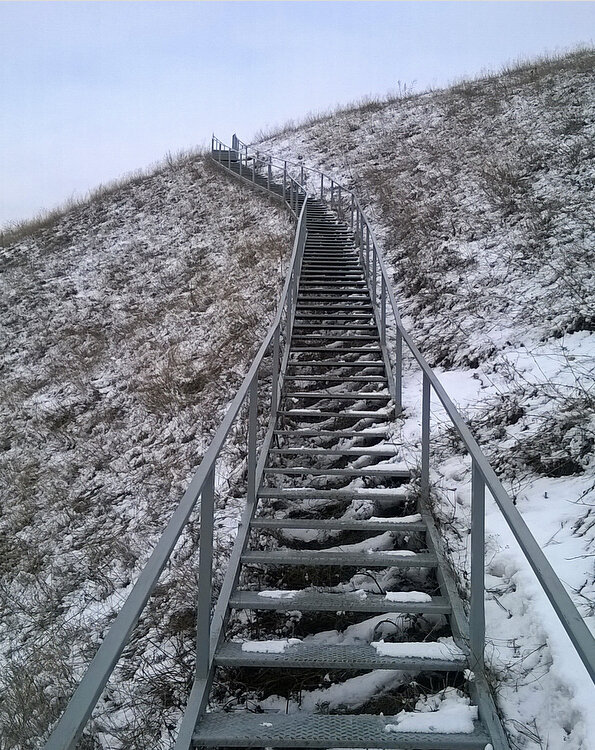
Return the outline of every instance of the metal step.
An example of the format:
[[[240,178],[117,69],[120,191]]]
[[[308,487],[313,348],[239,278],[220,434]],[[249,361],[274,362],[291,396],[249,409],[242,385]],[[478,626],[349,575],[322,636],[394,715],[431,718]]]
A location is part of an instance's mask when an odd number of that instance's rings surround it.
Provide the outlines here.
[[[243,564],[250,564],[292,566],[330,566],[364,568],[376,567],[381,568],[389,567],[404,568],[433,568],[437,566],[437,559],[435,555],[427,552],[419,553],[413,553],[409,551],[401,551],[347,552],[318,550],[266,549],[264,550],[247,550],[242,557]]]
[[[400,521],[394,518],[383,521],[375,521],[359,520],[290,518],[278,519],[255,517],[251,523],[251,528],[270,529],[297,529],[331,531],[349,531],[376,532],[392,531],[406,533],[423,532],[427,530],[424,521]]]
[[[333,309],[352,309],[353,306],[351,307],[345,305],[346,302],[370,302],[370,295],[368,294],[364,295],[348,294],[344,300],[340,300],[340,297],[323,296],[312,293],[307,294],[302,291],[299,296],[299,306],[302,306],[306,302],[331,303],[335,303],[339,301],[339,304],[332,305],[327,305],[327,307],[333,307]],[[341,295],[345,293],[343,290],[339,290],[338,294]]]
[[[338,369],[346,367],[357,367],[365,369],[370,368],[384,368],[384,362],[380,360],[375,360],[371,361],[367,360],[348,361],[342,360],[290,360],[288,363],[288,367],[312,367],[316,368],[325,367],[337,368]]]
[[[305,487],[276,488],[264,487],[258,491],[259,498],[292,499],[290,500],[309,499],[348,500],[361,499],[370,499],[396,503],[407,500],[409,494],[408,488],[399,487],[399,488],[379,490],[375,488],[358,491],[345,489],[323,490]]]
[[[384,431],[346,430],[328,430],[305,429],[301,430],[275,430],[273,434],[283,437],[336,437],[337,440],[345,438],[361,438],[382,440],[386,438],[388,433]]]
[[[376,451],[370,448],[352,448],[348,449],[320,448],[273,448],[269,450],[269,454],[276,455],[311,456],[322,456],[326,457],[339,456],[364,457],[377,458],[396,457],[399,455],[393,450],[380,450]]]
[[[235,590],[230,599],[230,609],[282,611],[343,612],[415,614],[450,614],[451,608],[447,599],[443,597],[433,597],[431,601],[421,602],[400,602],[390,601],[384,596],[380,594],[368,594],[365,599],[357,595],[320,592],[315,590],[299,591],[291,598],[272,598],[260,596],[258,591]]]
[[[341,468],[326,468],[322,469],[310,467],[265,467],[263,472],[267,475],[275,475],[298,476],[302,475],[319,476],[372,477],[387,477],[405,479],[411,479],[411,474],[410,470],[400,468],[390,469],[382,467],[378,469],[374,464],[361,469]]]
[[[297,347],[291,346],[290,351],[293,353],[329,353],[331,354],[336,352],[338,353],[361,354],[377,354],[382,353],[382,349],[379,347],[341,347],[334,348],[330,346],[324,347]]]
[[[379,336],[353,335],[304,335],[294,334],[291,339],[292,345],[296,342],[311,342],[315,343],[328,341],[333,342],[339,342],[343,341],[360,343],[359,342],[379,342]]]
[[[387,383],[388,381],[386,377],[377,375],[360,377],[356,376],[305,375],[286,375],[284,379],[286,381],[301,381],[324,382],[333,382],[342,383],[357,382],[374,384],[372,383]]]
[[[318,391],[314,392],[286,392],[285,397],[299,399],[311,398],[319,400],[326,400],[330,399],[341,400],[375,400],[386,401],[391,399],[390,394],[355,392],[327,393],[323,391]]]
[[[298,323],[294,321],[294,328],[313,330],[313,331],[318,330],[359,330],[378,331],[377,326],[369,324],[353,325],[336,325],[320,323],[315,325]]]
[[[244,747],[345,748],[380,748],[406,750],[483,750],[491,739],[481,727],[477,726],[472,734],[421,732],[395,732],[386,730],[386,725],[395,724],[395,718],[369,714],[347,715],[311,714],[300,711],[294,714],[246,713],[207,713],[198,725],[192,741],[194,746],[213,747]]]
[[[215,661],[218,666],[231,667],[256,667],[261,668],[355,670],[394,669],[416,672],[423,671],[462,671],[468,665],[465,656],[454,650],[452,658],[444,659],[412,657],[395,657],[379,655],[376,648],[368,644],[354,645],[332,645],[307,642],[293,644],[281,653],[256,652],[243,650],[241,642],[224,642],[215,654]]]
[[[314,419],[321,418],[326,419],[330,418],[359,420],[362,419],[372,419],[382,421],[387,421],[391,419],[391,415],[370,411],[339,411],[335,412],[331,411],[315,411],[306,409],[302,410],[296,409],[294,410],[282,410],[278,411],[279,416],[285,416],[293,418],[306,419]]]

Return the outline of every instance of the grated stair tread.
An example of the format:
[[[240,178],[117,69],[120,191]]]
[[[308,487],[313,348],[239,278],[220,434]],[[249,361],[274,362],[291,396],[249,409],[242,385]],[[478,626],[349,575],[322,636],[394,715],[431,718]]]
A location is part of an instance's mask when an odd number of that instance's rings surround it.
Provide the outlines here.
[[[333,645],[307,641],[289,646],[284,652],[279,653],[247,651],[242,649],[242,642],[227,642],[222,644],[215,656],[215,661],[219,666],[230,667],[287,668],[356,670],[391,669],[419,671],[460,671],[468,665],[465,657],[454,651],[452,657],[446,658],[399,657],[380,655],[375,647],[368,644],[348,645]]]
[[[243,564],[251,564],[301,566],[339,566],[363,568],[380,567],[411,568],[435,568],[438,560],[434,554],[426,552],[417,553],[408,551],[397,551],[387,552],[378,551],[368,552],[309,550],[275,549],[265,550],[247,550],[242,557]]]
[[[328,499],[343,500],[366,499],[375,499],[385,501],[395,500],[396,502],[405,500],[409,495],[409,490],[408,486],[403,486],[396,489],[379,490],[377,489],[370,489],[358,491],[345,489],[323,490],[312,488],[261,488],[258,493],[259,498],[294,499]]]
[[[292,596],[287,598],[263,596],[257,591],[237,590],[230,596],[230,609],[282,611],[339,612],[414,614],[449,614],[451,610],[448,600],[444,597],[432,597],[431,601],[420,602],[416,601],[404,602],[391,601],[381,594],[368,594],[365,599],[354,593],[334,593],[311,590],[298,591]]]
[[[327,399],[350,400],[376,400],[385,401],[390,400],[391,396],[387,393],[369,392],[338,392],[329,393],[322,391],[313,391],[307,392],[302,391],[298,392],[286,392],[286,398],[295,398],[297,399],[312,398],[323,400]]]
[[[278,475],[297,476],[301,475],[322,476],[370,477],[411,478],[411,473],[409,469],[395,466],[395,468],[376,468],[376,464],[359,469],[345,468],[318,468],[303,466],[277,467],[265,467],[264,472],[268,475]]]
[[[386,725],[393,723],[395,718],[369,714],[347,715],[312,714],[300,711],[294,714],[238,712],[234,713],[209,713],[201,720],[193,737],[193,746],[218,747],[249,747],[380,748],[406,750],[484,750],[490,738],[479,724],[471,734],[423,732],[386,732]]]
[[[342,456],[365,457],[377,458],[396,457],[399,455],[393,450],[375,450],[368,448],[355,448],[345,449],[323,448],[271,448],[268,453],[275,455],[312,456]]]
[[[405,533],[422,532],[426,530],[426,524],[422,521],[401,521],[397,518],[388,518],[382,521],[377,521],[346,519],[302,519],[290,518],[280,519],[255,517],[251,523],[251,527],[265,529],[302,529],[328,531],[376,531],[380,532],[387,531],[397,531]]]

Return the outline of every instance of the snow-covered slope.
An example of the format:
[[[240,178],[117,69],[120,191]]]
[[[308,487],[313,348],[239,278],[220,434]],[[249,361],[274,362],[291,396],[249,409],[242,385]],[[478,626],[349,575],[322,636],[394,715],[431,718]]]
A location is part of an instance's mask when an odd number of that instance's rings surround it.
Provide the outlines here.
[[[49,724],[57,717],[163,529],[263,337],[275,311],[294,231],[282,207],[231,181],[199,156],[168,165],[154,174],[122,186],[68,212],[49,227],[0,251],[2,342],[0,486],[2,495],[0,526],[0,729],[2,748],[37,748]],[[197,527],[191,523],[96,713],[96,737],[104,730],[108,747],[117,741],[124,747],[166,747],[187,694],[193,666]],[[219,555],[229,546],[237,503],[232,496],[243,467],[246,440],[241,431],[229,442],[228,475],[218,477],[224,514],[219,533]]]
[[[394,275],[404,323],[471,423],[474,432],[589,625],[595,630],[595,462],[592,455],[595,442],[595,219],[595,52],[587,50],[559,59],[543,61],[446,90],[350,109],[267,138],[258,148],[328,172],[353,189],[366,206]],[[497,510],[489,504],[487,562],[489,656],[501,708],[514,747],[595,749],[594,691]],[[442,411],[433,404],[433,462],[436,508],[463,590],[467,584],[470,465]],[[419,456],[419,375],[409,362],[406,381],[407,419],[401,432],[415,458]]]

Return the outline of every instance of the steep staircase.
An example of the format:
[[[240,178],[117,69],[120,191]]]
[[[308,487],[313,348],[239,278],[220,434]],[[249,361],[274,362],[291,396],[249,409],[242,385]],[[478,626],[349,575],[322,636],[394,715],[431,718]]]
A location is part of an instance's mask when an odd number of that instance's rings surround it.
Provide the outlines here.
[[[434,748],[483,750],[492,741],[474,706],[464,704],[470,667],[468,653],[452,618],[454,587],[442,569],[427,515],[417,507],[418,489],[391,436],[391,424],[396,418],[377,323],[360,257],[348,228],[321,200],[307,200],[307,235],[281,403],[250,529],[250,541],[241,558],[241,575],[228,603],[233,613],[213,659],[222,672],[215,682],[227,685],[228,710],[215,709],[199,719],[193,738],[194,747]],[[433,721],[417,724],[413,709],[422,701],[444,709],[432,713]],[[248,170],[248,179],[281,196],[285,187]],[[228,156],[220,162],[238,174],[240,163]],[[450,716],[445,698],[455,695],[458,701]],[[349,695],[363,690],[359,703]],[[250,641],[235,634],[249,631]],[[316,706],[308,695],[320,696]],[[370,679],[378,686],[369,692]]]

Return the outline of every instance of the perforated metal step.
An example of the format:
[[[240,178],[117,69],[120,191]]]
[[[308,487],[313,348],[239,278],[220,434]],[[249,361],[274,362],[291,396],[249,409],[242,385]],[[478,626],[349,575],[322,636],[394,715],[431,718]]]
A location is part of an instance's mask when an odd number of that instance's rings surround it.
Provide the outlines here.
[[[341,468],[328,468],[320,469],[312,467],[266,467],[263,472],[268,475],[277,475],[298,476],[302,475],[321,476],[369,477],[385,477],[409,479],[411,475],[410,470],[406,468],[385,468],[383,467],[377,468],[374,464],[361,469]]]
[[[259,652],[243,650],[241,642],[227,642],[221,645],[214,659],[218,665],[229,667],[292,668],[311,668],[345,670],[351,669],[358,670],[386,669],[420,671],[459,671],[467,667],[467,659],[454,648],[451,657],[444,659],[381,655],[376,648],[368,644],[348,645],[332,645],[307,641],[287,647],[282,653]],[[404,648],[410,644],[403,644]]]
[[[242,560],[244,564],[304,566],[330,566],[364,568],[378,567],[419,568],[434,568],[438,564],[435,555],[428,553],[414,553],[409,551],[375,552],[332,552],[321,550],[312,551],[307,550],[275,549],[273,550],[249,550],[244,553]]]
[[[320,592],[312,590],[299,591],[289,598],[262,596],[257,591],[249,591],[237,590],[232,594],[230,601],[230,607],[234,609],[288,611],[320,611],[341,612],[413,614],[449,614],[451,609],[447,599],[442,597],[433,597],[431,601],[421,602],[414,601],[408,602],[402,602],[390,601],[385,597],[379,594],[368,594],[365,599],[356,594],[343,594]]]
[[[292,409],[290,410],[279,410],[278,415],[287,417],[298,418],[303,421],[329,418],[346,419],[358,421],[362,419],[372,419],[376,421],[390,421],[391,415],[385,412],[365,411],[317,411],[313,409]]]
[[[408,487],[403,487],[394,489],[378,490],[374,489],[355,491],[357,490],[321,490],[313,488],[303,487],[297,488],[261,488],[258,493],[259,498],[315,499],[353,500],[356,499],[362,499],[392,501],[396,503],[404,501],[408,496],[410,491]]]
[[[219,747],[294,747],[329,748],[387,748],[405,750],[484,750],[490,738],[479,725],[472,734],[421,732],[395,732],[386,730],[387,725],[396,723],[394,718],[367,714],[353,715],[328,715],[299,712],[295,714],[257,714],[247,713],[211,713],[206,715],[199,724],[193,739],[194,746]]]
[[[273,529],[306,529],[326,531],[348,531],[379,532],[390,531],[405,533],[422,532],[426,530],[426,524],[422,521],[402,521],[392,518],[381,521],[330,519],[277,519],[256,517],[251,524],[252,528]]]
[[[326,457],[339,456],[346,456],[380,458],[397,457],[398,455],[394,449],[382,450],[375,450],[368,448],[351,448],[347,449],[321,448],[275,448],[269,450],[269,454],[276,455],[305,456],[322,456]]]

